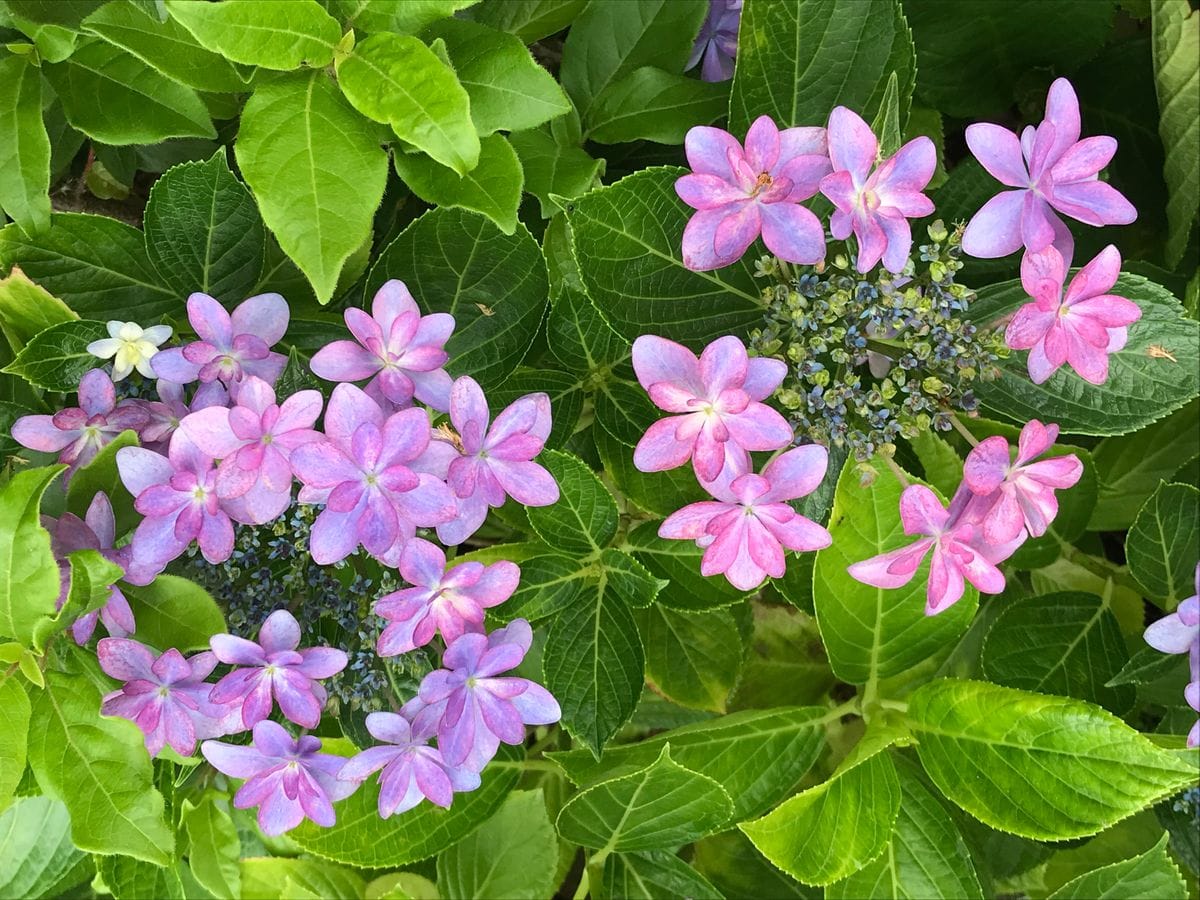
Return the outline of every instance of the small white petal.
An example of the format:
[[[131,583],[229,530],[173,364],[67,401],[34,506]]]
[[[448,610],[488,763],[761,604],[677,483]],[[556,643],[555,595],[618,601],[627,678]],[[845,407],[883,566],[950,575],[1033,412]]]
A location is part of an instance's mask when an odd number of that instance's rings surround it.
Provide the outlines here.
[[[167,325],[157,325],[143,330],[142,339],[158,347],[172,336],[172,328]]]
[[[86,349],[88,353],[102,359],[107,359],[112,357],[120,351],[124,343],[116,338],[97,339],[87,345]]]

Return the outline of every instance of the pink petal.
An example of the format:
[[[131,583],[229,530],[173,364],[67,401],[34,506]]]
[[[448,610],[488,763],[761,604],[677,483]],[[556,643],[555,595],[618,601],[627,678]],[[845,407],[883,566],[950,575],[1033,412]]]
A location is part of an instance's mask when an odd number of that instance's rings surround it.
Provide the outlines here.
[[[861,183],[875,162],[878,154],[878,142],[869,125],[856,113],[842,106],[834,107],[829,117],[828,128],[829,155],[835,172],[845,170],[851,172],[856,182]]]
[[[780,135],[779,130],[770,116],[762,115],[753,122],[748,130],[745,141],[745,158],[747,163],[754,172],[768,172],[775,166],[780,154]]]
[[[935,615],[956,603],[962,596],[965,590],[963,575],[952,556],[936,544],[931,559],[927,589],[926,615]]]
[[[1044,121],[1052,124],[1055,137],[1053,144],[1048,153],[1051,164],[1059,159],[1067,150],[1079,140],[1081,126],[1078,100],[1072,86],[1068,80],[1060,77],[1053,82],[1048,93]]]
[[[940,533],[946,525],[948,513],[932,490],[920,484],[913,484],[904,489],[900,499],[900,515],[906,535],[920,534],[933,535]]]
[[[158,683],[158,679],[152,670],[155,659],[154,654],[145,646],[134,640],[108,637],[100,640],[97,645],[97,655],[100,668],[109,676],[121,681],[143,680]]]
[[[286,332],[289,321],[289,309],[286,300],[278,293],[267,293],[248,298],[236,307],[231,316],[233,334],[250,334],[259,338],[269,347],[279,342]]]
[[[699,174],[686,174],[675,181],[675,192],[687,205],[696,210],[707,210],[716,209],[746,199],[746,193],[741,188],[713,175]]]
[[[907,142],[891,157],[881,165],[876,177],[876,186],[882,198],[897,192],[912,193],[919,193],[925,189],[932,177],[936,167],[937,153],[932,141],[927,136],[919,136]]]
[[[79,432],[75,430],[62,430],[55,426],[53,417],[49,415],[29,415],[18,418],[12,426],[11,433],[14,440],[27,448],[43,452],[55,452],[61,450],[71,444],[79,438]]]
[[[229,314],[220,303],[209,295],[197,292],[190,295],[187,301],[188,319],[201,340],[221,349],[231,348],[234,334]],[[178,380],[160,373],[160,377],[166,377],[170,380]]]
[[[222,407],[211,407],[189,414],[182,419],[179,426],[202,451],[213,458],[222,459],[230,455],[237,449],[244,444],[244,440],[235,435],[230,425],[230,410]]]
[[[747,201],[739,205],[731,205],[721,209],[725,214],[717,224],[714,231],[713,244],[715,254],[720,258],[727,261],[726,265],[740,258],[759,235],[761,231],[760,203]]]
[[[745,378],[748,366],[748,356],[744,344],[736,336],[727,336],[711,342],[701,354],[699,361],[700,376],[705,389],[704,396],[712,397],[729,388],[740,388]]]
[[[826,251],[824,229],[815,215],[804,207],[788,202],[760,205],[762,237],[768,249],[777,256],[789,262],[804,264],[814,264],[824,259]]]
[[[299,645],[301,634],[299,624],[293,615],[285,609],[279,609],[270,614],[261,627],[258,637],[258,642],[267,654],[287,650],[295,650]]]
[[[681,417],[669,417],[657,421],[651,425],[634,450],[633,460],[636,468],[643,472],[653,472],[669,470],[684,464],[691,457],[695,444],[695,440],[679,440],[676,435]]]
[[[490,413],[483,392],[478,383],[468,376],[462,376],[453,383],[450,399],[450,417],[463,442],[464,448],[468,454],[475,454],[482,448],[490,419]]]
[[[908,261],[913,241],[911,230],[907,219],[902,216],[881,214],[876,219],[886,238],[886,245],[882,257],[884,268],[895,274],[902,272]]]
[[[550,506],[559,499],[559,489],[557,483],[547,470],[535,462],[494,459],[488,463],[492,473],[507,494],[526,506]]]
[[[963,472],[964,482],[973,493],[986,496],[996,490],[1005,479],[1010,463],[1009,442],[1002,436],[997,435],[985,439],[970,451],[964,463]]]
[[[1103,295],[1113,287],[1119,277],[1121,265],[1121,254],[1114,245],[1108,245],[1076,273],[1067,289],[1065,301],[1070,307],[1076,305],[1079,301]]]
[[[344,340],[337,340],[323,347],[312,357],[310,367],[317,376],[330,381],[346,382],[363,380],[372,376],[379,371],[383,364],[380,358],[355,342]]]
[[[989,174],[1006,186],[1026,189],[1030,183],[1019,140],[1014,133],[1000,126],[989,123],[976,123],[967,127],[965,135],[968,146],[975,157]]]
[[[1118,191],[1109,184],[1097,180],[1055,185],[1049,201],[1055,209],[1084,223],[1095,226],[1129,224],[1137,219],[1137,209]]]
[[[1065,356],[1061,359],[1051,359],[1046,353],[1046,339],[1054,332],[1051,330],[1031,348],[1027,361],[1027,367],[1031,380],[1036,384],[1043,384],[1065,361]]]
[[[317,518],[312,528],[310,538],[310,551],[314,561],[321,565],[329,565],[343,559],[355,550],[359,542],[356,525],[359,514],[355,511],[340,513],[325,508]]]
[[[713,518],[724,513],[731,508],[729,504],[713,501],[701,501],[684,507],[669,516],[659,527],[658,536],[665,539],[676,539],[697,540],[705,534],[709,523]]]
[[[406,314],[420,316],[420,308],[404,282],[396,279],[390,279],[379,288],[372,300],[372,313],[384,335],[389,334],[396,319]]]
[[[1029,252],[1039,252],[1052,245],[1055,235],[1052,219],[1053,214],[1045,200],[1030,190],[1024,196],[1021,215],[1020,228],[1022,241]]]
[[[828,452],[823,446],[813,444],[794,448],[773,459],[763,470],[762,475],[772,485],[766,497],[773,501],[787,501],[805,496],[816,490],[825,478],[828,460]]]
[[[992,198],[972,217],[963,234],[962,251],[975,258],[997,258],[1009,255],[1022,246],[1020,227],[1021,213],[1026,190],[1003,192]]]
[[[1049,246],[1038,252],[1028,252],[1023,255],[1020,268],[1022,285],[1027,294],[1031,297],[1044,309],[1056,306],[1061,298],[1067,267],[1063,257],[1055,247]]]
[[[735,159],[743,158],[743,149],[737,140],[730,134],[722,129],[706,126],[694,126],[685,135],[685,151],[690,168],[697,174],[713,175],[726,181],[733,182],[735,178],[728,161],[731,153]]]
[[[1117,143],[1114,138],[1106,136],[1093,136],[1085,139],[1069,147],[1050,172],[1055,185],[1091,179],[1110,162],[1117,149]]]

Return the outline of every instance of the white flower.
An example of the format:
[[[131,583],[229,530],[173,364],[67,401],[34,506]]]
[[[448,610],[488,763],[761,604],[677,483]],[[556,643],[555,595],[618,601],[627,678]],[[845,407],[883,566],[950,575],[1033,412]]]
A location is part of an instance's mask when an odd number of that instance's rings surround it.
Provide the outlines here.
[[[151,378],[157,377],[149,361],[158,351],[159,346],[172,336],[172,328],[165,325],[159,325],[144,329],[135,323],[114,320],[107,323],[107,329],[110,337],[89,343],[86,348],[89,353],[101,359],[114,358],[112,378],[113,382],[125,379],[135,367],[144,377]]]

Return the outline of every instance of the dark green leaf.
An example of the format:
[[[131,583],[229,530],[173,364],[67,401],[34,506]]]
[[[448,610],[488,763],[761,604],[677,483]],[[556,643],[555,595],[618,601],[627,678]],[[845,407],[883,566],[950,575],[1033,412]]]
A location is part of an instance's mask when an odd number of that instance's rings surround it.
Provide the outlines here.
[[[1154,65],[1160,112],[1159,130],[1166,153],[1164,173],[1169,189],[1169,198],[1167,207],[1168,235],[1166,254],[1168,262],[1178,264],[1184,256],[1200,202],[1200,178],[1197,174],[1200,157],[1196,147],[1200,142],[1200,102],[1197,98],[1200,79],[1195,61],[1200,53],[1200,16],[1186,0],[1156,0],[1151,7]]]
[[[593,159],[584,149],[577,146],[560,144],[555,138],[549,126],[510,133],[509,141],[521,162],[525,177],[524,190],[538,198],[543,218],[548,218],[561,212],[561,208],[551,195],[569,199],[577,198],[596,186],[604,168],[604,160]]]
[[[577,457],[560,451],[549,451],[539,456],[539,461],[554,477],[559,486],[560,498],[554,505],[526,508],[530,523],[543,540],[552,548],[578,554],[597,553],[609,543],[616,534],[619,513],[613,497],[587,465]]]
[[[1137,649],[1117,674],[1110,678],[1106,685],[1110,687],[1131,684],[1139,685],[1152,683],[1174,674],[1180,675],[1179,680],[1181,684],[1186,680],[1186,661],[1182,656],[1163,653],[1152,647],[1147,646]]]
[[[729,86],[723,82],[709,82],[670,73],[654,67],[645,67],[635,70],[607,87],[596,99],[591,111],[587,138],[605,144],[644,140],[665,144],[682,144],[686,133],[692,126],[713,124],[723,118],[726,112]]]
[[[1200,543],[1200,491],[1189,485],[1162,483],[1138,513],[1126,537],[1126,557],[1132,576],[1149,596],[1170,610],[1183,599],[1195,593],[1196,551]]]
[[[637,526],[628,536],[629,549],[654,574],[670,581],[660,594],[658,599],[663,605],[685,611],[703,611],[732,605],[742,600],[747,594],[736,589],[724,577],[706,577],[700,574],[700,560],[704,552],[691,542],[659,538],[657,532],[660,522],[648,522]]]
[[[102,366],[102,361],[85,350],[89,343],[108,336],[104,322],[76,319],[52,326],[34,336],[3,371],[9,374],[18,375],[36,387],[51,391],[67,393],[76,391],[83,375],[90,370]]]
[[[727,698],[740,676],[743,653],[742,641],[733,615],[725,608],[704,612],[684,612],[671,609],[660,603],[634,612],[646,651],[646,677],[650,687],[673,702],[686,707],[725,712]]]
[[[662,850],[612,854],[604,862],[600,896],[616,900],[700,900],[722,900],[723,895],[689,865],[677,856]]]
[[[503,621],[510,621],[515,618],[524,618],[530,621],[537,621],[575,604],[592,577],[590,567],[585,567],[576,558],[548,553],[520,561],[521,577],[517,590],[504,604],[493,609],[492,614]]]

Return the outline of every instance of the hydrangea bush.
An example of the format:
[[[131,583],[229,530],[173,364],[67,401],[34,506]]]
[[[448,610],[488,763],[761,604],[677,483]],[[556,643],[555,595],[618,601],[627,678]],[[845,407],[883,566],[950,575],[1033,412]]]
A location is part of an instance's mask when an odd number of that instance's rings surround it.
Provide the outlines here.
[[[1200,857],[1200,347],[1197,264],[1199,15],[1186,0],[858,0],[2,0],[0,13],[0,301],[0,896],[138,898],[800,898],[1196,896]]]

